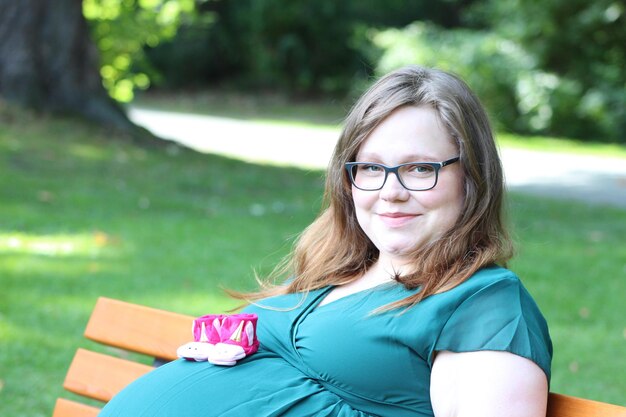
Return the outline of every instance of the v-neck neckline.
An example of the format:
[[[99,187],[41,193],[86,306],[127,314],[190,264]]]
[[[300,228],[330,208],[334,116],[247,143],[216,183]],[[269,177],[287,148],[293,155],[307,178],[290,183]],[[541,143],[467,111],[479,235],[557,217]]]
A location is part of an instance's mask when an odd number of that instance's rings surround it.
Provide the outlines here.
[[[330,293],[339,286],[333,285],[329,286],[325,288],[325,289],[313,303],[312,307],[312,311],[323,309],[328,306],[332,306],[333,304],[353,298],[357,296],[362,296],[366,294],[380,289],[384,287],[395,288],[398,283],[394,281],[387,281],[375,285],[371,287],[366,288],[350,293],[328,302],[323,304],[323,302]]]

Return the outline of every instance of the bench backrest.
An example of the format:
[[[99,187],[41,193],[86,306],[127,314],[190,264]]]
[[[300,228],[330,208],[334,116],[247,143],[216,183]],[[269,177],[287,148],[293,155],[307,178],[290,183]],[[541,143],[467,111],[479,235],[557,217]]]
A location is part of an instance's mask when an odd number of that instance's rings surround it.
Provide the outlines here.
[[[144,357],[126,353],[133,352],[146,355],[159,361],[169,361],[176,358],[176,348],[191,340],[191,325],[194,317],[165,311],[106,298],[99,298],[85,330],[85,337],[116,349],[109,349],[113,355],[93,352],[85,349],[78,349],[68,371],[63,385],[66,390],[90,399],[106,402],[132,381],[153,369],[152,365],[147,365]],[[547,417],[626,417],[626,407],[558,394],[550,393]],[[58,398],[52,417],[96,417],[100,409],[94,406],[84,404],[71,400]]]
[[[76,353],[68,371],[63,385],[66,390],[87,398],[107,402],[118,392],[135,379],[153,369],[151,365],[145,364],[146,360],[139,355],[130,355],[126,352],[134,352],[164,361],[176,359],[176,349],[181,345],[191,340],[191,325],[194,317],[179,314],[106,298],[99,298],[85,330],[85,337],[100,343],[118,349],[110,349],[110,354],[99,353],[79,348]],[[99,408],[60,398],[57,403],[52,417],[89,417],[98,415]]]

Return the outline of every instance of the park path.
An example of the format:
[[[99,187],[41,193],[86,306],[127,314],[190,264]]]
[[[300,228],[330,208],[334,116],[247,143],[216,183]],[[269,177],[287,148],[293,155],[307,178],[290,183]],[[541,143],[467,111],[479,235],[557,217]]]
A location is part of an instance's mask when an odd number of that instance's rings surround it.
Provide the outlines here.
[[[132,106],[129,110],[129,117],[137,124],[146,128],[158,136],[176,141],[197,151],[222,155],[251,162],[265,163],[314,169],[324,169],[328,162],[339,133],[339,128],[314,128],[288,125],[265,124],[260,122],[146,109]],[[555,153],[505,148],[501,152],[508,189],[526,193],[551,197],[626,208],[626,159]]]

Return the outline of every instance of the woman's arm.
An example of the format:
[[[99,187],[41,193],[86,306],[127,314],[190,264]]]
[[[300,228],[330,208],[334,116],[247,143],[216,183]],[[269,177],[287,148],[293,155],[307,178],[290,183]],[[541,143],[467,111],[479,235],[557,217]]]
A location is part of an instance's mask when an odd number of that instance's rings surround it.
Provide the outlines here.
[[[484,351],[461,353],[443,351],[438,353],[434,361],[431,376],[431,400],[435,417],[545,417],[547,404],[548,386],[546,375],[535,363],[527,359],[508,352]]]

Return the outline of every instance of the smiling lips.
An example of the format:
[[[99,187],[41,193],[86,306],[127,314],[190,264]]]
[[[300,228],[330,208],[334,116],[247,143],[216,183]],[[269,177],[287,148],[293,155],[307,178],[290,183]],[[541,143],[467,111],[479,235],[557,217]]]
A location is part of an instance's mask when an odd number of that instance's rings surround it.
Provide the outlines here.
[[[414,214],[397,212],[395,213],[381,213],[378,215],[381,220],[386,226],[394,228],[400,227],[404,225],[419,216],[418,214]]]

